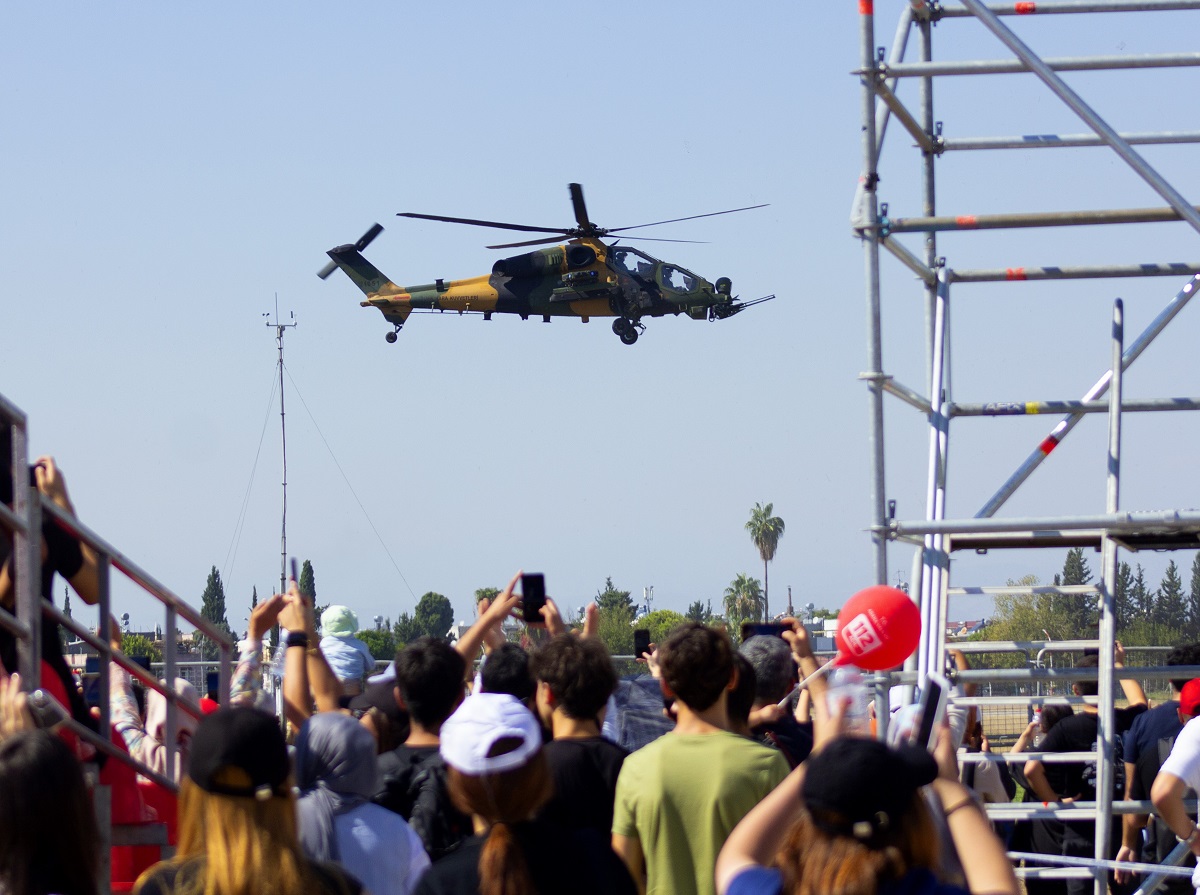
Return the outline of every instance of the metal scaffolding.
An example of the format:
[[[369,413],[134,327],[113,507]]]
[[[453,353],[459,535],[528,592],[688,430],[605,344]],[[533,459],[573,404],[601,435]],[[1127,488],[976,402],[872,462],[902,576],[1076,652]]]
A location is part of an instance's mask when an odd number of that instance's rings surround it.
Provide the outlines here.
[[[1123,413],[1200,409],[1200,397],[1122,401],[1122,374],[1179,313],[1200,286],[1200,262],[1165,262],[1132,258],[1092,265],[955,269],[938,253],[938,233],[1028,228],[1096,227],[1100,225],[1184,222],[1200,234],[1200,207],[1193,205],[1133,147],[1200,142],[1200,131],[1118,132],[1058,74],[1065,72],[1176,68],[1200,66],[1199,53],[1041,58],[1003,22],[1006,16],[1039,17],[1069,14],[1140,14],[1200,10],[1200,0],[1062,0],[988,4],[978,0],[910,0],[903,6],[890,52],[876,44],[874,0],[859,0],[862,167],[850,222],[863,244],[867,303],[868,368],[861,376],[869,391],[872,470],[872,530],[875,580],[887,584],[889,543],[915,544],[913,595],[922,611],[923,633],[910,681],[944,668],[951,554],[956,550],[1090,546],[1103,552],[1100,585],[1073,590],[1093,594],[1101,607],[1098,639],[1084,644],[1099,650],[1099,740],[1097,802],[1064,809],[1003,807],[993,814],[1096,818],[1096,859],[1106,859],[1113,813],[1148,808],[1144,803],[1113,802],[1115,593],[1119,550],[1198,548],[1200,544],[1200,511],[1125,512],[1120,509],[1121,423]],[[1185,280],[1147,329],[1126,345],[1122,301],[1113,302],[1111,366],[1080,399],[960,404],[950,398],[950,316],[952,287],[977,283],[1009,283],[1171,276]],[[985,214],[938,214],[937,165],[946,153],[1059,149],[1109,148],[1166,206]],[[1016,76],[1035,77],[1089,129],[1084,133],[946,138],[934,114],[934,83],[945,76]],[[946,498],[951,420],[961,417],[1005,417],[1041,413],[1063,414],[1061,419],[971,519],[947,519]],[[1104,514],[996,519],[996,513],[1088,413],[1108,413],[1109,431]],[[914,273],[924,298],[924,390],[900,383],[884,369],[881,263],[884,251],[900,262],[905,284]],[[885,471],[884,404],[889,394],[927,418],[928,453],[924,519],[899,521],[890,513]],[[908,216],[893,216],[879,195],[879,164],[888,124],[893,118],[918,151],[921,207]],[[937,23],[951,30],[982,26],[1010,56],[976,61],[934,61],[933,34]],[[1097,895],[1107,891],[1103,867],[1030,869],[1030,877],[1093,875]],[[1044,668],[1014,671],[1028,681],[1045,678]],[[915,96],[902,97],[901,81],[915,78]],[[918,59],[905,61],[910,38],[915,38]],[[1010,588],[955,588],[959,592],[1014,591]],[[903,244],[907,234],[922,234],[917,249]],[[1050,157],[1039,151],[1030,157],[1030,166]]]

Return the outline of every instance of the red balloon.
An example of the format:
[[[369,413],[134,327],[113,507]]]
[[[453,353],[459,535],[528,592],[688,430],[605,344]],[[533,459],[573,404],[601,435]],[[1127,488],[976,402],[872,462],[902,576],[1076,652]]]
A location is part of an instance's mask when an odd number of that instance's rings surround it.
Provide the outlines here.
[[[837,664],[851,663],[865,670],[878,671],[892,668],[904,662],[917,648],[921,630],[920,610],[908,595],[899,589],[884,585],[877,585],[860,590],[846,602],[838,616],[839,629],[835,639],[839,654]]]

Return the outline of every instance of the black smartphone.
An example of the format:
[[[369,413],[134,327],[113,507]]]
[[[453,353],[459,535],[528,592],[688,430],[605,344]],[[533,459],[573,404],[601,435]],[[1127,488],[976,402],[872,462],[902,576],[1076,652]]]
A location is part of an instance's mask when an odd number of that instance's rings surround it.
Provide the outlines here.
[[[648,629],[635,629],[634,634],[634,644],[633,651],[635,659],[640,659],[646,653],[650,652],[650,633]]]
[[[930,751],[936,746],[938,734],[945,715],[947,700],[950,690],[950,683],[943,675],[929,674],[923,686],[921,696],[920,724],[913,736],[911,742]]]
[[[754,636],[771,636],[782,637],[783,632],[791,629],[791,625],[782,622],[752,623],[742,623],[741,630],[742,643]]]
[[[299,581],[298,564],[296,558],[292,557],[290,560],[291,579],[297,582]]]
[[[521,584],[523,604],[523,618],[526,623],[535,623],[543,621],[540,609],[546,604],[546,594],[543,574],[523,574]]]

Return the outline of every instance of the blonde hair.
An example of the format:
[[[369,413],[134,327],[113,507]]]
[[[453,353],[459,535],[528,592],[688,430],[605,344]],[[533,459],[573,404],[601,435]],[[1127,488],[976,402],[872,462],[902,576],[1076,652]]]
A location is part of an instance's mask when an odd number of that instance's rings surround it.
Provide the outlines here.
[[[178,866],[196,860],[204,860],[204,869],[189,880],[180,877],[179,895],[299,895],[311,890],[309,863],[303,858],[298,841],[295,800],[289,789],[288,795],[259,800],[254,798],[213,794],[202,789],[185,775],[179,793],[179,842],[176,857],[170,862]],[[249,777],[237,768],[225,768],[218,775],[225,785],[248,785]],[[140,891],[143,881],[154,872],[152,868],[138,880],[135,891]]]
[[[804,811],[787,836],[775,859],[785,878],[782,891],[791,895],[876,895],[881,884],[899,879],[914,868],[936,869],[938,857],[938,838],[929,810],[918,790],[905,811],[872,846],[850,836],[831,833],[819,827],[809,812]]]

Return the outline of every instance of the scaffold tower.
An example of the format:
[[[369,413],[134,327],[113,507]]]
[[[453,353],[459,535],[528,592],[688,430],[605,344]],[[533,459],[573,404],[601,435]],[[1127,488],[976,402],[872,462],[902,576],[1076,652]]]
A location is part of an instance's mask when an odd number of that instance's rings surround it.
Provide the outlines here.
[[[888,584],[890,547],[913,546],[912,594],[922,611],[922,640],[906,681],[945,668],[947,604],[954,596],[1013,593],[1018,587],[950,584],[951,557],[958,551],[1086,547],[1101,552],[1102,577],[1096,585],[1029,588],[1038,592],[1096,599],[1101,610],[1096,640],[1054,644],[1054,648],[1098,649],[1099,671],[1099,754],[1021,754],[1050,761],[1097,760],[1097,801],[1069,807],[1032,805],[994,807],[995,818],[1096,818],[1096,860],[1087,866],[1023,867],[1026,877],[1093,877],[1097,895],[1107,890],[1104,864],[1114,814],[1152,811],[1148,803],[1114,800],[1114,678],[1153,675],[1149,668],[1114,669],[1114,596],[1120,551],[1200,548],[1200,510],[1128,510],[1121,506],[1122,415],[1200,409],[1200,397],[1123,399],[1123,374],[1175,320],[1200,286],[1200,263],[1155,259],[1159,238],[1149,225],[1189,228],[1195,258],[1200,210],[1135,147],[1198,144],[1200,130],[1126,131],[1112,128],[1099,111],[1110,98],[1071,87],[1064,73],[1166,69],[1184,74],[1200,65],[1198,52],[1042,57],[1016,32],[1068,16],[1171,17],[1166,39],[1192,33],[1200,24],[1200,0],[1047,0],[1043,2],[986,3],[981,0],[911,0],[886,5],[901,10],[890,49],[877,43],[875,1],[859,0],[862,164],[850,222],[864,249],[868,359],[863,378],[869,394],[874,578]],[[1033,282],[1095,280],[1094,292],[1111,302],[1111,338],[1101,374],[1080,399],[956,402],[951,395],[951,300],[979,284],[1006,284],[1015,291]],[[1018,154],[1029,170],[1062,153],[1108,153],[1112,165],[1134,173],[1145,191],[1144,207],[1113,207],[1106,178],[1082,183],[1075,204],[1065,209],[1002,210],[937,207],[965,177],[993,177],[984,160],[1001,153]],[[1059,418],[973,516],[952,518],[947,509],[952,422],[960,418],[1003,419],[1041,414]],[[1005,516],[1001,509],[1088,414],[1107,413],[1108,439],[1102,513]],[[1042,88],[1043,104],[1067,111],[1083,128],[1077,133],[947,136],[934,110],[934,95],[947,81],[980,83],[1015,78]],[[923,518],[897,518],[885,460],[899,451],[885,436],[885,404],[922,414],[927,457]],[[1120,242],[1129,257],[1116,257],[1107,244],[1101,262],[1052,264],[1052,259],[1002,257],[1014,245],[996,231],[1037,230],[1040,247],[1085,244],[1106,225],[1139,225],[1141,237]],[[885,363],[885,293],[922,298],[923,323],[917,340],[909,329],[889,344],[888,360],[923,351],[924,384],[903,383]],[[1125,338],[1125,309],[1115,285],[1129,278],[1159,278],[1166,305],[1132,341]],[[880,164],[889,124],[895,151],[906,173],[894,196],[881,195]],[[938,248],[939,234],[968,234],[973,242],[960,268]],[[1013,680],[1081,680],[1083,669],[1012,669]],[[993,40],[995,59],[959,59],[953,54]],[[1182,107],[1160,96],[1146,107],[1180,119]],[[1000,648],[1046,649],[1047,643],[971,645],[977,653]],[[934,59],[935,27],[944,33],[948,59]],[[994,246],[997,263],[978,267],[979,246]],[[956,475],[971,475],[972,455],[956,455]],[[1198,83],[1177,84],[1177,97],[1194,96]],[[962,672],[960,680],[980,679],[991,672]],[[968,92],[956,88],[944,93],[960,102]],[[916,45],[915,61],[906,58],[910,42]],[[976,102],[996,103],[1003,91]],[[960,701],[987,704],[989,696]],[[1179,28],[1185,15],[1191,30]]]

